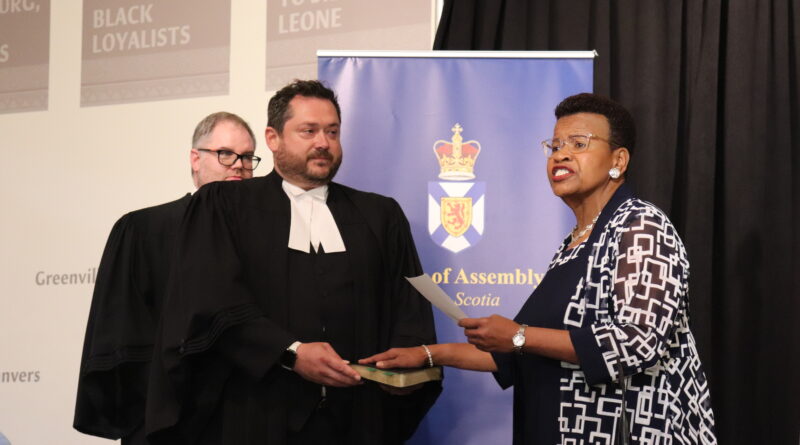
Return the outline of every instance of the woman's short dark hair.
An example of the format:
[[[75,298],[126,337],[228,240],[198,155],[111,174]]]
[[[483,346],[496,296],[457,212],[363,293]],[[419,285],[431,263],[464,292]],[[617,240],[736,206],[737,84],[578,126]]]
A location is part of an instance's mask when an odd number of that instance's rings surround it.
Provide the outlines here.
[[[334,91],[326,87],[322,82],[315,80],[301,80],[295,79],[293,82],[279,90],[275,94],[270,100],[268,106],[268,126],[274,128],[278,133],[282,133],[286,121],[292,117],[289,103],[294,97],[299,96],[323,99],[328,100],[334,105],[339,119],[341,122],[341,114],[339,105]]]
[[[593,113],[603,115],[607,119],[610,129],[610,139],[616,146],[626,147],[632,157],[634,149],[636,136],[635,122],[627,109],[620,104],[606,97],[592,93],[581,93],[566,98],[555,108],[555,115],[557,119],[579,113]]]

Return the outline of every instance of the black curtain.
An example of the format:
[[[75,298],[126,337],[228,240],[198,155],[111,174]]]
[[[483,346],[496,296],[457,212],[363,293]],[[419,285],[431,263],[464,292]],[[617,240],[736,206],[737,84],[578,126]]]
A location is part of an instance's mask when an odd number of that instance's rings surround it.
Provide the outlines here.
[[[800,81],[800,0],[446,0],[433,49],[442,50],[597,50],[594,91],[608,96],[627,106],[637,121],[639,136],[629,178],[639,196],[658,205],[669,214],[686,243],[691,263],[690,304],[693,329],[710,382],[718,439],[721,444],[797,444],[800,439],[800,188]]]

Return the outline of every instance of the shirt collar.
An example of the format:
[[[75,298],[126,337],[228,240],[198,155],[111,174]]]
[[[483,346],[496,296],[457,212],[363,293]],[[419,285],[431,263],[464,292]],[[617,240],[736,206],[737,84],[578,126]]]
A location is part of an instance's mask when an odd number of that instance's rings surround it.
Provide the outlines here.
[[[300,187],[283,180],[282,185],[285,192],[290,196],[297,199],[297,198],[312,197],[323,202],[327,201],[328,189],[328,185],[324,185],[307,191]]]

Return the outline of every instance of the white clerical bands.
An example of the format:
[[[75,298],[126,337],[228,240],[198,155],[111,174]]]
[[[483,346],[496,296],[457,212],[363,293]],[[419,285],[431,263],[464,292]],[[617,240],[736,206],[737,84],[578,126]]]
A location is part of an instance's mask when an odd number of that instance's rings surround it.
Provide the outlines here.
[[[427,345],[423,344],[421,345],[425,351],[427,355],[428,367],[431,368],[435,365],[434,364],[431,351],[430,350]]]
[[[307,191],[283,180],[282,186],[290,201],[291,219],[288,248],[309,253],[311,245],[316,252],[321,245],[326,253],[342,252],[346,251],[341,234],[331,212],[326,203],[328,191],[328,186],[323,186]]]

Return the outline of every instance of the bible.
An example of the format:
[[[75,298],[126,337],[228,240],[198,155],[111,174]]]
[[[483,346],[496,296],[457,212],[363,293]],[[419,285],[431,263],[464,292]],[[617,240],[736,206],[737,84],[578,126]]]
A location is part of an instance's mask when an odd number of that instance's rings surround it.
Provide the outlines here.
[[[427,368],[393,369],[379,369],[369,366],[354,364],[349,365],[364,378],[391,386],[401,388],[412,386],[421,383],[438,380],[442,380],[442,368],[438,366]]]

